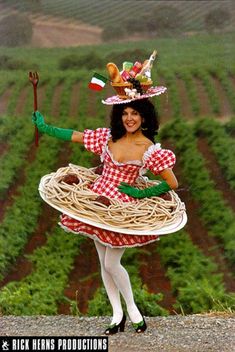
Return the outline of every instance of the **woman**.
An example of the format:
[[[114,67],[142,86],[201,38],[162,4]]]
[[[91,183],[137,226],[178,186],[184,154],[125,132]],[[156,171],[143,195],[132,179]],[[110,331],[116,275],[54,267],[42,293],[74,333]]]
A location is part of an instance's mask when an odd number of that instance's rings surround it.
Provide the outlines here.
[[[64,129],[46,125],[42,116],[39,112],[33,113],[33,121],[37,126],[40,132],[65,140],[83,144],[87,150],[100,155],[103,166],[102,175],[92,184],[91,189],[96,193],[107,197],[120,199],[124,202],[135,202],[137,198],[157,196],[177,187],[177,181],[172,169],[175,162],[175,157],[172,151],[161,149],[160,144],[154,144],[154,135],[157,134],[158,127],[157,114],[153,105],[147,98],[113,106],[111,113],[111,128],[99,128],[95,130],[86,130],[82,132]],[[100,262],[102,279],[113,310],[113,316],[110,326],[105,330],[105,334],[114,334],[120,331],[124,331],[126,317],[123,311],[120,299],[120,292],[126,304],[128,314],[137,333],[144,332],[147,328],[145,320],[135,303],[128,273],[120,262],[125,248],[139,246],[158,240],[158,235],[128,235],[102,229],[83,223],[63,214],[60,225],[66,230],[85,235],[93,239],[97,250]],[[163,180],[159,185],[140,190],[132,187],[138,176],[144,173],[147,169],[161,176]]]

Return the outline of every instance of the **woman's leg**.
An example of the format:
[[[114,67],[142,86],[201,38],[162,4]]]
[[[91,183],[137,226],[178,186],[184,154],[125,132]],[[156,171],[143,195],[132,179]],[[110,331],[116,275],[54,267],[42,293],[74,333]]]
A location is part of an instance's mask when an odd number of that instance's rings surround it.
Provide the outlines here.
[[[117,287],[121,293],[125,301],[127,308],[128,314],[130,318],[133,323],[137,323],[142,322],[143,318],[136,305],[134,299],[130,281],[129,276],[125,268],[121,264],[121,258],[126,248],[114,248],[106,247],[104,266],[106,274],[108,272],[110,277],[111,276]]]
[[[119,324],[123,316],[123,310],[121,304],[119,289],[117,287],[110,274],[106,271],[104,263],[105,263],[105,259],[107,247],[101,244],[98,241],[94,241],[98,254],[100,262],[101,268],[101,274],[104,285],[110,302],[113,310],[113,317],[111,323],[112,324],[117,323],[115,324]]]

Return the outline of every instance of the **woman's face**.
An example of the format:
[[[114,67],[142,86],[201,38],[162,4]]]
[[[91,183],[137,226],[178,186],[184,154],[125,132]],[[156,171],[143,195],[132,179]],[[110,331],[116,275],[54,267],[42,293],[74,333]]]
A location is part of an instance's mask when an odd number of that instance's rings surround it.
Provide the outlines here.
[[[138,112],[132,108],[131,107],[127,107],[123,110],[122,117],[122,121],[127,133],[133,133],[140,129],[142,122],[142,118]]]

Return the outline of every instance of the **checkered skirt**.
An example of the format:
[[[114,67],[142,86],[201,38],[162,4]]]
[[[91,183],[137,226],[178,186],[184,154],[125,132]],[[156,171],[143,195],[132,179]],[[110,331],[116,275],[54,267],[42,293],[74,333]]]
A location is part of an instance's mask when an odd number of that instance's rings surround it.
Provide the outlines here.
[[[99,155],[104,165],[102,173],[90,187],[95,193],[112,198],[118,199],[124,202],[135,202],[135,199],[125,194],[118,191],[118,186],[122,181],[133,185],[139,175],[143,174],[147,169],[157,175],[166,168],[172,168],[175,162],[175,155],[171,150],[161,149],[160,144],[152,145],[144,154],[142,162],[137,160],[121,163],[115,161],[112,156],[108,148],[108,142],[111,137],[109,128],[99,128],[95,130],[84,130],[84,145],[87,150]],[[158,240],[159,235],[129,235],[107,230],[83,223],[62,213],[60,224],[61,227],[66,231],[87,236],[98,241],[107,246],[114,247],[132,247],[141,246],[152,242]]]

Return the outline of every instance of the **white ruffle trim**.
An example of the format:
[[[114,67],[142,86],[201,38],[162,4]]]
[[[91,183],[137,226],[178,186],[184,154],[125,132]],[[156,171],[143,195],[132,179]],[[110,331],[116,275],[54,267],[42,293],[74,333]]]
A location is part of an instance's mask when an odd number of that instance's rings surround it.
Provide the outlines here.
[[[161,150],[161,145],[160,143],[156,143],[156,144],[150,146],[144,154],[143,157],[143,164],[145,164],[147,160],[148,159],[149,159],[154,152],[158,150]],[[139,175],[141,176],[145,174],[147,171],[147,169],[142,166],[139,171]]]
[[[59,221],[58,225],[66,232],[69,233],[73,233],[73,234],[85,236],[97,241],[103,245],[112,248],[127,248],[140,247],[151,243],[156,241],[160,241],[160,237],[157,238],[143,243],[136,243],[132,245],[128,245],[114,246],[112,244],[105,242],[101,241],[99,237],[96,235],[95,234],[91,235],[85,232],[77,232],[70,229],[61,223]]]
[[[156,143],[156,144],[151,145],[146,151],[143,156],[143,162],[145,163],[148,158],[152,155],[152,153],[160,149],[161,149],[161,145],[160,143]]]

